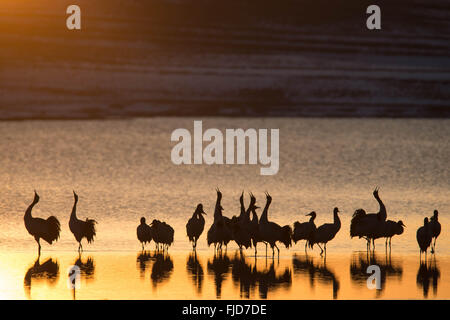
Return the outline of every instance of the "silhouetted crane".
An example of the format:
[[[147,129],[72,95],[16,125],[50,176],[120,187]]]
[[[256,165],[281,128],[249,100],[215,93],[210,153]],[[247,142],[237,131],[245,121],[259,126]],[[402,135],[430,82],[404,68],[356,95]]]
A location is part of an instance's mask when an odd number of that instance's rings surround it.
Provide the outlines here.
[[[219,189],[216,189],[217,194],[217,198],[216,203],[214,214],[214,221],[207,233],[207,242],[209,247],[212,244],[214,244],[215,250],[221,250],[223,245],[227,246],[232,237],[229,221],[222,215],[223,208],[221,205],[222,194]]]
[[[430,219],[430,226],[432,238],[434,238],[434,242],[431,249],[431,253],[434,253],[435,251],[435,246],[437,237],[440,235],[441,229],[441,225],[438,220],[438,210],[434,210],[433,216]]]
[[[86,218],[85,221],[78,219],[76,215],[76,208],[78,200],[78,195],[73,190],[74,198],[74,203],[72,211],[69,222],[69,226],[70,230],[74,235],[76,240],[79,244],[78,251],[83,250],[81,242],[84,237],[89,243],[93,242],[96,234],[96,230],[95,225],[97,223],[95,220]]]
[[[372,240],[375,251],[375,245],[374,240],[377,236],[377,233],[383,225],[379,223],[385,221],[387,217],[386,207],[381,200],[378,193],[379,189],[378,187],[373,191],[373,195],[379,204],[379,213],[371,213],[367,214],[364,209],[357,209],[353,215],[351,222],[350,230],[350,234],[351,238],[357,236],[366,239],[367,243],[367,250],[370,250],[370,241]]]
[[[150,223],[151,229],[152,237],[155,242],[157,246],[157,249],[159,249],[159,245],[161,244],[163,248],[163,251],[168,249],[173,242],[174,240],[174,230],[171,226],[164,222],[154,219],[151,224]]]
[[[193,250],[195,250],[197,245],[197,242],[204,229],[205,221],[203,214],[207,215],[206,214],[203,208],[203,207],[202,203],[198,204],[192,216],[188,221],[186,225],[187,236],[192,243],[193,245]]]
[[[45,220],[41,218],[32,217],[32,210],[35,205],[39,202],[39,197],[36,191],[35,192],[34,200],[27,209],[24,216],[24,220],[25,226],[30,235],[32,235],[38,244],[38,254],[40,255],[41,250],[40,239],[43,239],[50,244],[59,239],[60,233],[60,224],[57,218],[53,216],[51,216]]]
[[[425,252],[425,261],[427,257],[427,251],[432,241],[432,234],[431,232],[428,217],[424,218],[424,225],[417,230],[416,237],[420,250],[420,259],[421,257],[422,252]]]
[[[257,255],[257,243],[260,242],[264,242],[266,246],[266,255],[267,253],[267,243],[263,241],[260,235],[259,230],[259,224],[258,217],[256,211],[256,209],[260,209],[259,208],[256,204],[256,199],[253,194],[250,193],[251,198],[251,202],[254,205],[250,205],[250,210],[252,213],[252,219],[250,223],[250,237],[251,235],[252,244],[255,250],[255,258]]]
[[[146,220],[145,217],[141,217],[140,222],[140,224],[137,228],[137,237],[139,241],[140,241],[142,246],[142,250],[144,251],[144,247],[146,243],[150,243],[152,239],[152,230],[150,226],[146,224]]]
[[[287,225],[282,227],[276,223],[268,221],[268,209],[272,201],[272,197],[266,192],[266,204],[262,214],[260,218],[259,225],[259,233],[262,240],[267,242],[271,247],[274,255],[274,248],[276,248],[278,252],[278,258],[279,256],[279,249],[276,244],[277,241],[282,242],[288,249],[291,245],[292,230],[291,227]]]
[[[232,238],[237,244],[241,252],[243,247],[247,248],[251,247],[250,220],[250,212],[252,204],[253,199],[251,199],[251,202],[247,210],[245,210],[243,195],[243,191],[240,197],[240,207],[241,209],[239,217],[234,216],[231,220],[231,224]]]
[[[373,239],[381,238],[385,238],[385,246],[387,250],[387,245],[389,241],[389,250],[391,250],[391,241],[393,236],[397,235],[401,235],[404,231],[404,227],[407,227],[403,224],[402,220],[397,221],[397,222],[392,220],[388,220],[379,224],[381,225],[381,226],[377,236],[377,237]]]
[[[336,206],[333,211],[333,223],[329,223],[319,226],[313,234],[311,245],[317,244],[321,250],[321,256],[324,251],[326,256],[326,244],[333,239],[340,229],[341,227],[341,222],[338,215],[339,210]],[[324,250],[320,245],[321,243],[324,244]]]
[[[312,211],[312,212],[306,215],[307,216],[311,216],[310,220],[307,222],[302,223],[298,222],[298,221],[294,223],[293,239],[294,243],[296,243],[301,240],[306,240],[305,245],[305,253],[307,250],[307,245],[311,246],[310,241],[311,241],[313,236],[316,229],[316,227],[314,221],[316,217],[316,212]]]

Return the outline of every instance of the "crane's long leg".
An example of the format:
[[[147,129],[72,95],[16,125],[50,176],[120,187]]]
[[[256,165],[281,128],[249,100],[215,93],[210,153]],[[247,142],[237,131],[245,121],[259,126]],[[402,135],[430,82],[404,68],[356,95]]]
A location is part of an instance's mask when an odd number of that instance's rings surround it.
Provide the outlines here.
[[[317,244],[321,250],[320,256],[321,255],[322,255],[324,251],[318,242]]]
[[[305,245],[305,255],[307,252],[307,243],[308,243],[306,240]]]
[[[35,238],[38,244],[38,255],[39,257],[41,253],[41,249],[40,240],[38,237],[37,239]]]

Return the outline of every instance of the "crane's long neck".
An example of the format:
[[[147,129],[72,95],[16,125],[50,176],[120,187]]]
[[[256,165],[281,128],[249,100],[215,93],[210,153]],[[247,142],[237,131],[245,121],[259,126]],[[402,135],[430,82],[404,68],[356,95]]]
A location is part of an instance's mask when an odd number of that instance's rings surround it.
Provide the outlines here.
[[[379,204],[379,210],[378,215],[381,220],[385,221],[387,217],[386,207],[385,206],[382,201],[379,197],[380,196],[377,196],[375,197]]]
[[[334,225],[338,227],[339,228],[341,227],[341,223],[340,219],[338,215],[338,212],[334,212]]]
[[[312,215],[310,219],[309,220],[310,223],[313,223],[316,217],[316,215]]]
[[[239,216],[240,218],[245,217],[243,216],[247,213],[246,212],[244,204],[242,196],[240,199],[240,216]]]
[[[222,217],[222,213],[221,208],[220,199],[217,199],[214,213],[214,219],[215,221],[221,219]]]
[[[264,208],[260,218],[260,222],[268,222],[268,209],[270,205],[270,201],[266,201],[266,204]]]
[[[76,212],[76,208],[78,200],[79,199],[75,199],[73,207],[71,214],[70,219],[71,220],[77,219]]]
[[[251,211],[252,213],[252,221],[256,221],[257,224],[258,221],[258,217],[256,212],[254,208],[253,207]]]
[[[38,201],[33,201],[27,209],[25,213],[24,218],[26,220],[32,219],[32,210],[34,206],[37,202]]]

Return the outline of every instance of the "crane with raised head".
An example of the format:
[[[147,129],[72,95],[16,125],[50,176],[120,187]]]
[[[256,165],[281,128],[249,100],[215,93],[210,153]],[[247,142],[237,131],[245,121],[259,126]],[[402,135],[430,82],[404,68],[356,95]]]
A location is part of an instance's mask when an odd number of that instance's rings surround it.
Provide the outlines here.
[[[60,235],[60,223],[56,217],[51,216],[46,219],[44,219],[32,216],[32,210],[34,206],[38,203],[40,198],[36,191],[35,192],[34,200],[27,209],[24,216],[24,220],[25,226],[29,234],[33,236],[38,245],[38,255],[40,255],[41,249],[40,239],[44,239],[47,243],[51,244],[59,239]]]
[[[259,223],[259,234],[262,240],[266,242],[271,246],[272,250],[272,257],[274,257],[274,249],[276,248],[278,252],[278,258],[279,256],[279,249],[275,242],[280,242],[284,244],[287,249],[291,246],[292,230],[290,226],[286,225],[282,227],[275,223],[268,220],[268,210],[270,205],[272,201],[272,197],[266,191],[266,204],[260,218]]]
[[[95,220],[86,218],[86,220],[84,221],[77,218],[76,212],[78,199],[78,195],[73,190],[74,198],[74,203],[72,211],[70,216],[69,225],[70,230],[74,235],[76,240],[79,244],[78,251],[83,251],[83,248],[81,242],[84,237],[89,243],[93,242],[96,234],[96,228],[95,226],[97,222]]]

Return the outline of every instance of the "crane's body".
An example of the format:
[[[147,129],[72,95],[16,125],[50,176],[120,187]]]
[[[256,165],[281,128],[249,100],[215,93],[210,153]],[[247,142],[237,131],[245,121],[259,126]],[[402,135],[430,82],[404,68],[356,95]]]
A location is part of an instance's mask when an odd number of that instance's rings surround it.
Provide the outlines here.
[[[424,251],[425,253],[425,257],[426,259],[428,247],[431,245],[432,239],[432,235],[430,226],[428,218],[424,218],[424,225],[417,230],[416,237],[420,250],[420,256]]]
[[[140,241],[142,246],[142,250],[144,250],[144,247],[146,243],[150,243],[152,239],[152,231],[150,226],[146,224],[146,219],[143,217],[141,217],[140,224],[137,228],[137,237],[139,241]]]
[[[250,219],[250,212],[252,206],[256,200],[252,198],[249,206],[247,210],[245,210],[243,196],[243,192],[240,197],[240,214],[238,217],[234,216],[231,220],[232,239],[236,242],[241,252],[243,247],[247,249],[251,246],[252,242],[251,238],[250,227],[251,222]]]
[[[174,230],[171,226],[164,222],[154,219],[151,224],[151,232],[153,239],[155,242],[159,250],[159,245],[161,244],[163,248],[163,250],[167,250],[173,242],[174,240]]]
[[[434,240],[431,251],[433,254],[435,251],[436,240],[439,235],[440,235],[441,231],[441,225],[439,221],[438,220],[438,210],[434,210],[433,216],[430,219],[430,228],[432,237]]]
[[[377,187],[373,192],[373,196],[377,201],[379,205],[379,209],[378,213],[366,213],[364,209],[357,209],[353,215],[351,222],[350,230],[350,234],[351,238],[358,236],[360,238],[366,239],[367,243],[367,249],[370,250],[370,241],[372,241],[375,250],[375,242],[374,242],[377,237],[379,230],[382,230],[383,224],[386,220],[387,216],[387,212],[386,208],[384,204],[380,198],[378,193],[379,189]]]
[[[73,234],[76,240],[79,244],[78,251],[83,250],[81,242],[84,237],[88,243],[94,242],[94,238],[96,234],[96,228],[95,226],[97,222],[95,220],[86,218],[85,221],[78,219],[76,213],[76,208],[78,200],[78,195],[73,191],[74,197],[74,203],[72,211],[69,222],[69,226],[70,230]]]
[[[282,242],[288,249],[291,245],[292,235],[292,231],[291,227],[287,225],[282,227],[275,223],[268,220],[268,209],[272,201],[272,197],[266,192],[266,204],[262,214],[259,221],[259,234],[262,240],[268,243],[271,247],[273,252],[272,256],[274,256],[274,248],[276,248],[279,256],[279,249],[275,242]]]
[[[202,204],[198,204],[196,209],[186,225],[186,230],[189,241],[191,241],[193,245],[193,249],[195,250],[197,245],[197,242],[204,229],[205,224],[205,220],[202,214],[206,214],[203,209],[203,205]]]
[[[326,255],[326,244],[333,239],[339,231],[341,227],[341,223],[340,219],[338,215],[339,211],[336,206],[333,211],[333,223],[327,223],[322,225],[317,228],[313,235],[311,242],[311,246],[317,243],[321,251],[321,256],[324,251]],[[324,249],[319,245],[324,243]]]
[[[222,196],[221,192],[217,188],[217,197],[214,214],[214,219],[213,223],[209,229],[207,233],[207,242],[209,247],[212,244],[214,244],[216,250],[221,250],[223,245],[227,246],[227,245],[232,238],[232,235],[230,227],[231,222],[229,218],[225,218],[222,214],[223,208],[221,205],[221,200]]]
[[[380,225],[379,229],[374,237],[374,239],[383,238],[385,238],[385,245],[386,249],[389,242],[389,249],[391,249],[391,241],[393,236],[403,234],[405,225],[403,224],[402,220],[397,221],[389,220],[385,220],[387,221],[377,223]]]
[[[314,222],[314,221],[316,217],[316,214],[313,210],[312,212],[306,215],[307,216],[311,216],[310,220],[307,222],[302,223],[298,222],[298,221],[294,223],[294,229],[292,238],[294,242],[295,243],[296,243],[301,240],[306,240],[305,245],[305,252],[307,251],[307,247],[308,243],[311,247],[311,241],[315,231],[316,231],[316,226]]]
[[[33,201],[26,211],[24,216],[24,220],[25,226],[29,234],[33,236],[35,240],[38,244],[38,254],[40,255],[41,250],[40,239],[44,239],[47,243],[51,244],[59,239],[60,233],[60,223],[56,217],[52,216],[46,219],[38,218],[32,216],[32,210],[34,206],[38,203],[40,198],[35,190],[35,196]]]

